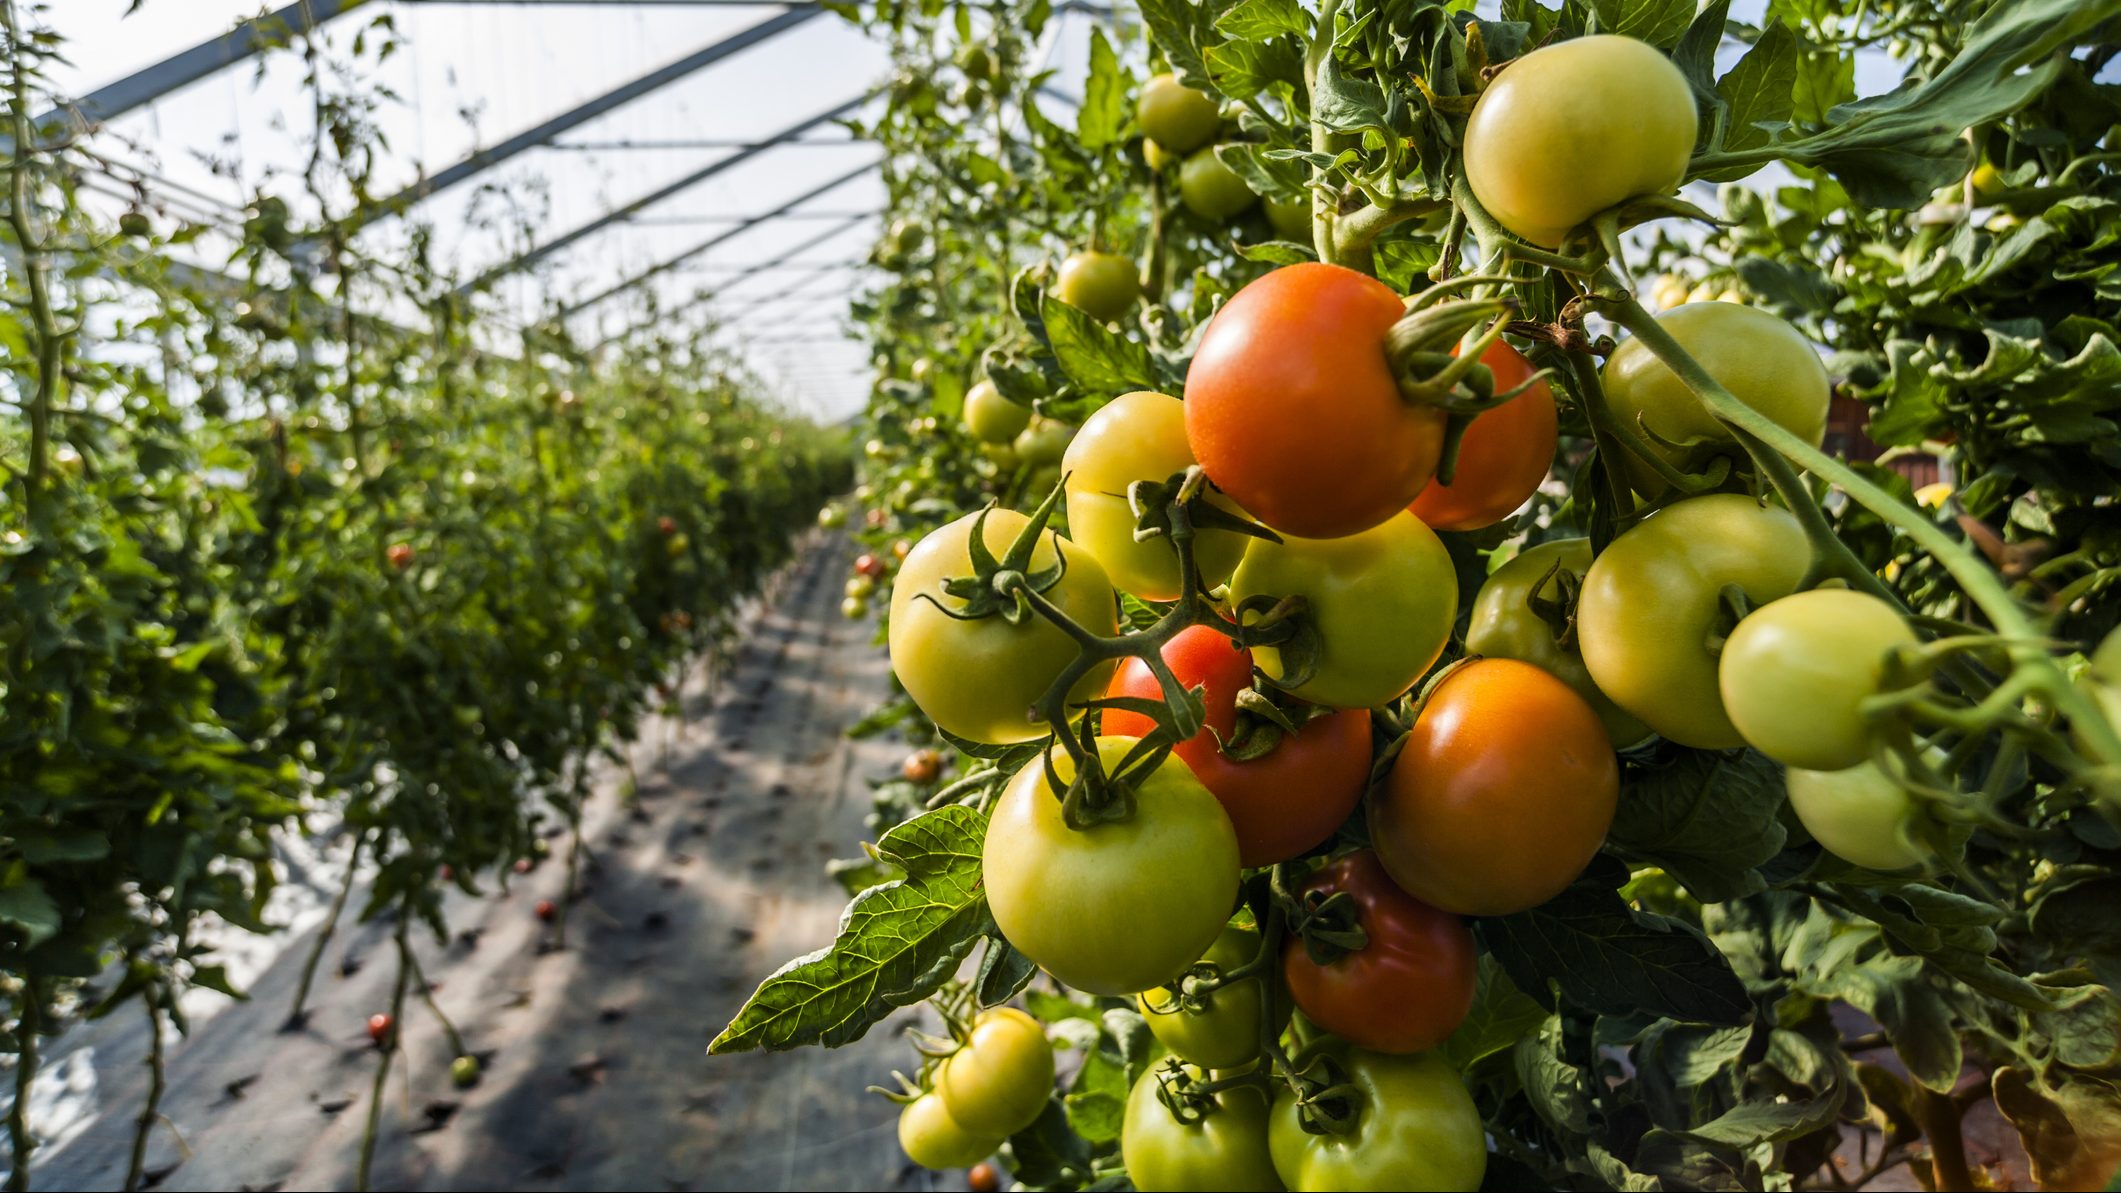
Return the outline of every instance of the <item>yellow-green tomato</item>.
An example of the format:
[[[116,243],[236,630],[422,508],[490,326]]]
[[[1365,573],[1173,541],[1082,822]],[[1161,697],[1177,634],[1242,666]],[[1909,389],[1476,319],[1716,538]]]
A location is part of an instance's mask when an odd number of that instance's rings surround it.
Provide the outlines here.
[[[1435,533],[1411,514],[1402,512],[1373,528],[1341,538],[1314,540],[1285,535],[1281,543],[1252,538],[1230,582],[1233,603],[1257,597],[1303,597],[1321,640],[1316,667],[1307,680],[1289,689],[1301,699],[1345,709],[1381,706],[1405,692],[1436,661],[1449,638],[1457,605],[1456,575],[1447,552]],[[1281,681],[1284,660],[1278,647],[1254,647],[1254,661],[1271,680]]]
[[[1814,346],[1795,328],[1770,312],[1730,302],[1690,302],[1656,316],[1659,326],[1732,395],[1815,446],[1823,440],[1830,395],[1829,377]],[[1642,437],[1651,450],[1678,465],[1687,453],[1678,445],[1702,438],[1736,445],[1730,430],[1713,416],[1694,393],[1638,339],[1628,339],[1616,349],[1602,370],[1602,388],[1608,413],[1622,425],[1647,429]],[[1666,485],[1646,467],[1636,466],[1629,471],[1630,482],[1647,497],[1662,493]]]
[[[1539,49],[1506,65],[1483,91],[1470,118],[1463,141],[1466,176],[1479,203],[1507,229],[1538,245],[1557,246],[1568,232],[1600,212],[1635,197],[1670,192],[1682,181],[1697,137],[1696,101],[1690,84],[1674,64],[1654,47],[1627,36],[1601,35],[1573,39]]]
[[[1132,309],[1140,294],[1140,281],[1133,261],[1123,256],[1101,252],[1088,251],[1070,255],[1060,266],[1053,291],[1055,297],[1103,322],[1115,321]]]
[[[1788,767],[1785,778],[1791,807],[1813,838],[1828,851],[1850,863],[1881,872],[1897,872],[1928,864],[1932,850],[1916,836],[1919,818],[1925,815],[1919,800],[1873,761],[1867,760],[1849,768],[1827,771]],[[1942,751],[1935,751],[1933,761],[1943,758]]]
[[[1198,150],[1188,156],[1181,167],[1179,184],[1182,201],[1189,211],[1207,220],[1224,221],[1248,209],[1258,199],[1244,179],[1221,160],[1212,145]]]
[[[1155,1037],[1181,1059],[1211,1069],[1236,1069],[1258,1059],[1263,1017],[1268,1012],[1267,991],[1260,977],[1252,977],[1218,987],[1199,997],[1203,1004],[1197,1010],[1185,1007],[1176,989],[1160,986],[1137,996],[1137,1004]],[[1257,958],[1262,943],[1257,929],[1232,922],[1199,961],[1214,965],[1225,976]]]
[[[990,379],[981,378],[966,391],[963,407],[963,415],[967,428],[973,437],[987,444],[1008,445],[1029,425],[1032,415],[1031,410],[1004,397]]]
[[[1038,1020],[1016,1008],[1004,1007],[983,1011],[975,1020],[965,1044],[943,1061],[936,1087],[952,1117],[974,1134],[1005,1137],[1030,1126],[1047,1104],[1054,1087],[1055,1069],[1053,1050]]]
[[[1000,1136],[984,1136],[967,1130],[952,1117],[939,1094],[930,1092],[905,1105],[898,1121],[898,1135],[903,1151],[915,1164],[934,1170],[965,1168],[996,1152],[1002,1140]]]
[[[1591,678],[1572,634],[1564,641],[1551,623],[1533,608],[1534,596],[1559,608],[1588,571],[1592,559],[1588,538],[1574,538],[1548,541],[1520,552],[1488,577],[1475,600],[1466,636],[1467,652],[1486,657],[1513,659],[1532,664],[1562,680],[1594,709],[1615,747],[1633,745],[1651,735],[1649,727],[1608,698]]]
[[[1075,434],[1075,428],[1058,420],[1035,415],[1027,427],[1012,442],[1018,460],[1035,468],[1041,468],[1060,465]]]
[[[1265,1091],[1254,1085],[1239,1086],[1216,1093],[1197,1121],[1182,1121],[1158,1098],[1161,1064],[1142,1074],[1130,1092],[1122,1124],[1121,1153],[1132,1187],[1145,1193],[1200,1191],[1281,1191],[1284,1187],[1276,1174],[1268,1145],[1268,1100]],[[1195,1082],[1208,1082],[1212,1075],[1188,1064],[1183,1072]]]
[[[1311,202],[1307,199],[1285,201],[1269,197],[1265,202],[1265,208],[1271,225],[1279,239],[1309,245],[1313,239]]]
[[[944,580],[974,575],[969,545],[978,514],[969,514],[930,533],[910,550],[893,585],[888,647],[895,674],[924,713],[948,732],[970,740],[998,744],[1032,740],[1049,731],[1032,707],[1079,652],[1073,638],[1037,615],[1014,625],[998,614],[960,621],[949,614],[962,611],[967,602],[944,591]],[[1047,530],[1042,534],[1026,571],[1034,574],[1052,568],[1063,555],[1067,565],[1060,579],[1041,594],[1093,633],[1110,636],[1117,630],[1115,595],[1101,567],[1089,553]],[[996,509],[985,514],[983,543],[998,561],[1029,520],[1015,511]],[[1070,701],[1093,699],[1102,693],[1111,668],[1094,668],[1070,689]]]
[[[1152,138],[1145,138],[1142,144],[1142,150],[1144,162],[1152,172],[1160,173],[1176,159],[1173,154]]]
[[[995,804],[982,850],[983,884],[995,923],[1010,943],[1062,983],[1093,995],[1129,995],[1173,981],[1212,945],[1234,908],[1240,871],[1235,833],[1222,806],[1174,755],[1135,784],[1133,815],[1075,830],[1065,822],[1059,793],[1048,785],[1044,764],[1034,758],[1012,778]],[[1102,736],[1096,743],[1107,774],[1114,773],[1138,739]],[[1072,782],[1076,767],[1065,751],[1055,747],[1050,753],[1061,782]]]
[[[1136,116],[1145,136],[1173,154],[1186,154],[1211,140],[1221,125],[1218,107],[1209,95],[1179,83],[1174,74],[1155,75],[1145,83],[1137,99]]]
[[[1133,535],[1138,520],[1129,503],[1128,488],[1136,481],[1165,482],[1196,464],[1186,438],[1184,405],[1179,399],[1154,392],[1136,391],[1119,396],[1090,416],[1068,446],[1061,464],[1065,479],[1068,525],[1072,539],[1095,555],[1116,587],[1147,600],[1168,601],[1180,596],[1181,582],[1177,553],[1166,535],[1138,542]],[[1211,589],[1226,582],[1245,549],[1245,536],[1210,529],[1196,534],[1193,550],[1203,586]],[[1207,499],[1229,513],[1239,513],[1233,503],[1212,489]]]
[[[1420,1190],[1469,1193],[1480,1188],[1486,1165],[1485,1132],[1479,1112],[1459,1075],[1435,1051],[1402,1055],[1369,1053],[1336,1041],[1320,1045],[1341,1064],[1359,1102],[1354,1129],[1342,1134],[1305,1132],[1295,1094],[1284,1086],[1277,1094],[1270,1118],[1269,1144],[1276,1171],[1290,1191],[1369,1191]]]
[[[1751,612],[1730,634],[1718,662],[1719,687],[1726,712],[1747,743],[1784,765],[1822,771],[1846,769],[1872,757],[1872,734],[1858,706],[1882,689],[1890,656],[1896,648],[1917,646],[1918,640],[1899,609],[1877,596],[1844,589],[1818,589],[1790,595]]]
[[[1588,671],[1599,690],[1659,733],[1680,744],[1702,748],[1732,748],[1745,743],[1723,708],[1713,636],[1725,618],[1721,592],[1735,583],[1755,606],[1794,592],[1807,569],[1811,552],[1803,531],[1789,511],[1737,494],[1714,494],[1675,502],[1619,536],[1594,560],[1586,576],[1578,607],[1577,640]]]

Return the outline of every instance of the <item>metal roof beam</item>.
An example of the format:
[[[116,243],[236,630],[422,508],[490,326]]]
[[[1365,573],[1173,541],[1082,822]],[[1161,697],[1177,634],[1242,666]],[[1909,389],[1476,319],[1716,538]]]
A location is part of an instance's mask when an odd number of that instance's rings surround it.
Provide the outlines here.
[[[758,147],[733,153],[537,246],[508,261],[487,270],[458,287],[457,293],[469,293],[499,278],[531,267],[544,259],[647,208],[756,157],[783,142],[850,113],[875,97],[881,89],[872,89],[861,96],[788,127],[759,143]]]
[[[477,151],[459,161],[396,192],[356,218],[360,225],[393,214],[438,192],[444,190],[667,85],[824,14],[825,10],[812,4],[790,8],[773,17],[720,40],[678,60],[605,93],[487,149]]]
[[[33,123],[39,130],[64,122],[77,132],[102,124],[241,61],[298,37],[365,4],[368,0],[297,0],[275,11],[246,21],[224,34],[148,66],[68,103],[60,104],[39,115]]]
[[[715,289],[700,292],[678,305],[659,312],[658,321],[676,313],[702,305],[745,278],[763,271],[770,263],[761,263],[723,280]],[[823,244],[853,227],[863,219],[871,218],[865,215],[848,220],[787,250],[782,259]],[[591,351],[600,349],[643,329],[651,324],[638,323],[598,342]]]

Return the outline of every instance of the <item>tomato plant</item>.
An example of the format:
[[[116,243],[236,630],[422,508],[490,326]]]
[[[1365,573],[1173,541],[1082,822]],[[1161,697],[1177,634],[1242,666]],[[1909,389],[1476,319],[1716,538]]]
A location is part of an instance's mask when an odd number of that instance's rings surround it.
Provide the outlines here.
[[[1576,636],[1575,597],[1593,558],[1588,538],[1548,540],[1519,552],[1489,575],[1476,596],[1464,640],[1470,654],[1529,662],[1561,680],[1586,701],[1598,715],[1615,747],[1635,745],[1650,735],[1649,727],[1613,702],[1596,686],[1583,662]]]

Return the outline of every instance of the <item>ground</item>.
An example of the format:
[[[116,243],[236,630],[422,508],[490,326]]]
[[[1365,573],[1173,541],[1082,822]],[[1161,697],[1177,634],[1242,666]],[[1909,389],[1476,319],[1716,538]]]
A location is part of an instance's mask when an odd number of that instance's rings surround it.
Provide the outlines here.
[[[481,1081],[468,1091],[451,1087],[449,1047],[432,1013],[409,1001],[403,1053],[387,1087],[372,1185],[379,1189],[798,1189],[963,1187],[961,1173],[942,1177],[908,1166],[894,1142],[895,1107],[865,1090],[913,1057],[893,1022],[840,1050],[708,1058],[704,1047],[762,977],[787,959],[826,944],[847,897],[821,868],[829,857],[856,854],[869,802],[864,778],[893,766],[904,747],[847,741],[842,732],[885,694],[889,671],[868,624],[843,621],[837,609],[851,545],[838,538],[814,543],[786,573],[731,664],[687,686],[683,717],[654,729],[637,752],[638,800],[626,807],[624,769],[614,768],[586,819],[596,863],[570,913],[566,948],[542,951],[536,902],[564,894],[561,854],[487,899],[451,896],[449,943],[414,932],[437,1001],[485,1064]],[[369,1014],[388,1008],[395,964],[388,923],[352,924],[360,893],[323,958],[304,1030],[281,1031],[311,936],[294,936],[251,985],[251,999],[208,1018],[170,1048],[168,1090],[146,1167],[164,1189],[351,1188],[377,1056],[364,1031]],[[57,1052],[93,1066],[94,1109],[78,1132],[36,1159],[37,1189],[121,1188],[146,1079],[143,1018],[127,1014],[77,1031]]]

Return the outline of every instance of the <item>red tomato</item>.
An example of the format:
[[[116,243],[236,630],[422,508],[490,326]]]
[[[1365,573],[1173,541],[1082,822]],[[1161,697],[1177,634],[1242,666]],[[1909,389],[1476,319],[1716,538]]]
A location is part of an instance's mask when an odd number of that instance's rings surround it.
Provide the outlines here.
[[[658,529],[661,534],[667,536],[676,533],[677,525],[676,520],[667,514],[658,518]]]
[[[1284,978],[1297,1007],[1315,1023],[1360,1048],[1399,1055],[1427,1050],[1447,1038],[1469,1012],[1474,997],[1477,957],[1471,932],[1458,917],[1425,904],[1394,884],[1373,850],[1362,850],[1332,863],[1307,882],[1305,891],[1322,897],[1345,891],[1356,905],[1367,942],[1363,949],[1345,954],[1325,966],[1313,962],[1301,938],[1290,939],[1284,954]]]
[[[541,921],[551,923],[556,916],[557,908],[553,901],[549,899],[540,899],[534,907],[534,915]]]
[[[1163,647],[1162,656],[1182,686],[1203,688],[1206,713],[1204,729],[1173,751],[1225,808],[1237,833],[1241,864],[1248,869],[1290,859],[1324,842],[1355,808],[1366,786],[1370,763],[1370,722],[1367,710],[1343,710],[1307,722],[1296,736],[1286,736],[1265,756],[1241,762],[1223,754],[1218,743],[1228,740],[1236,726],[1236,696],[1252,682],[1251,654],[1208,626],[1193,626],[1179,633]],[[1163,699],[1157,680],[1142,659],[1128,659],[1117,672],[1106,695]],[[1148,716],[1108,709],[1101,724],[1104,734],[1143,736],[1155,726]]]
[[[387,559],[391,567],[401,571],[410,567],[417,557],[414,547],[404,543],[398,543],[390,546],[387,550]]]
[[[888,568],[876,555],[865,553],[857,557],[853,566],[856,573],[874,580],[882,577]]]
[[[392,1036],[394,1027],[394,1017],[387,1013],[377,1013],[370,1016],[366,1025],[367,1035],[377,1047],[386,1047]]]
[[[1408,507],[1433,530],[1469,531],[1492,525],[1520,508],[1547,476],[1557,446],[1558,415],[1550,387],[1542,380],[1505,404],[1477,416],[1463,434],[1452,482],[1432,481]],[[1480,358],[1493,374],[1497,394],[1524,384],[1537,370],[1513,347],[1497,339]]]
[[[1583,870],[1602,845],[1618,804],[1618,765],[1609,739],[1596,712],[1562,681],[1529,663],[1500,658],[1476,660],[1450,675],[1432,691],[1396,759],[1387,786],[1370,805],[1370,834],[1384,866],[1403,888],[1428,903],[1464,915],[1506,915],[1537,906],[1559,893]]]
[[[1377,526],[1408,506],[1435,473],[1446,421],[1441,411],[1408,403],[1400,393],[1386,350],[1386,335],[1403,313],[1401,297],[1378,280],[1334,264],[1303,263],[1276,269],[1241,289],[1210,321],[1188,372],[1185,397],[1188,444],[1210,478],[1243,508],[1275,530],[1306,538],[1340,538]]]

